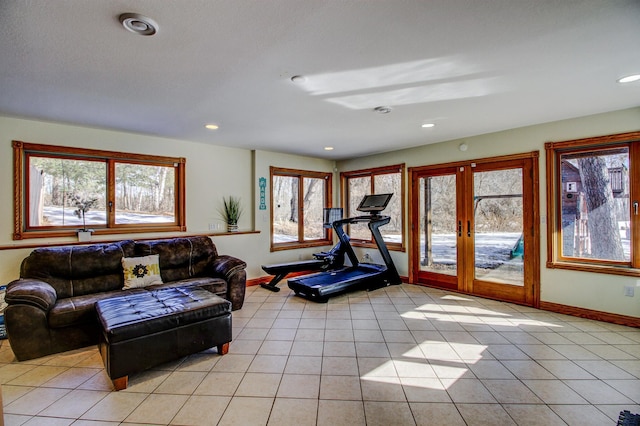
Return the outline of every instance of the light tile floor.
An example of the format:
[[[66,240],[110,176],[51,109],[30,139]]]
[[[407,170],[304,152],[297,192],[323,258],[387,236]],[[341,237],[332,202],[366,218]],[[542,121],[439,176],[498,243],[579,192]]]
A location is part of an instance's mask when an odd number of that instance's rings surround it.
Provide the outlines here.
[[[327,304],[318,304],[295,297],[283,283],[281,292],[273,293],[258,287],[249,287],[244,308],[233,313],[234,338],[228,355],[218,356],[214,348],[130,377],[128,390],[113,391],[95,346],[26,362],[16,362],[7,341],[0,348],[0,372],[6,425],[281,425],[565,425],[614,425],[621,410],[640,412],[640,330],[541,311],[520,306],[405,284],[367,292],[357,292],[331,299]]]

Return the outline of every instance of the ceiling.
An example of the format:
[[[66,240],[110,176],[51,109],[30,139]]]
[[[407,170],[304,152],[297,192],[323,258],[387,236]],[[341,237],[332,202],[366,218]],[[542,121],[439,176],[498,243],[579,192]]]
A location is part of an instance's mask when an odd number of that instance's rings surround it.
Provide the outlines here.
[[[626,75],[640,73],[640,0],[167,0],[119,0],[101,1],[1,0],[0,5],[0,114],[147,134],[224,146],[292,153],[332,159],[344,159],[569,118],[640,106],[640,82],[621,84],[615,80]],[[125,30],[117,18],[128,11],[155,19],[159,27],[157,35],[144,37]],[[381,114],[373,111],[378,106],[390,107],[391,113]],[[214,122],[220,129],[211,132],[203,126]],[[302,81],[292,82],[293,76],[303,76]],[[422,128],[424,123],[433,123],[436,127]]]

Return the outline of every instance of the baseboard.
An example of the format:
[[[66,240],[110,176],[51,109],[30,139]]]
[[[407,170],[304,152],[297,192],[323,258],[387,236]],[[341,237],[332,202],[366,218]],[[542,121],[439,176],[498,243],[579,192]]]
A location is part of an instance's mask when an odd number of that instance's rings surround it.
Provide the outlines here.
[[[257,278],[249,279],[245,282],[247,286],[252,286],[259,285],[265,283],[269,283],[273,277],[273,276],[269,275],[267,276],[262,276]],[[302,272],[294,272],[287,275],[287,278],[292,277],[303,275],[307,275],[314,272],[310,271],[304,271]],[[286,282],[286,278],[280,282],[281,283],[282,283]]]
[[[272,276],[263,276],[258,278],[248,279],[246,281],[246,285],[247,287],[252,286],[261,285],[259,284],[267,283],[271,280]]]
[[[540,301],[540,309],[557,313],[579,317],[594,320],[602,321],[632,327],[640,328],[640,318],[610,313],[594,310],[576,307],[560,304],[550,302]]]

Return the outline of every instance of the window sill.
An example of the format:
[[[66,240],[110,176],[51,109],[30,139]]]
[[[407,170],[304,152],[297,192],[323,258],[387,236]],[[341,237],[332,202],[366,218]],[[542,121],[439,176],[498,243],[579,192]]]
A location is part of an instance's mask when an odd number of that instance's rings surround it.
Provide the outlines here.
[[[206,233],[207,234],[195,234],[198,235],[204,235],[216,237],[219,236],[240,235],[254,234],[258,234],[262,231],[252,230],[244,230],[246,231],[238,230],[240,231],[230,232]]]
[[[546,267],[550,269],[561,269],[585,272],[598,273],[612,275],[616,275],[636,277],[640,277],[640,269],[620,266],[619,267],[613,266],[596,265],[568,262],[547,262]]]
[[[318,241],[299,243],[298,242],[292,243],[283,243],[275,245],[271,244],[270,252],[298,249],[314,247],[329,246],[333,244],[333,242],[329,240],[318,240]]]
[[[350,244],[354,247],[358,247],[367,248],[377,249],[377,245],[374,243],[361,240],[350,240]],[[406,252],[405,246],[395,243],[386,243],[387,249],[390,251]]]
[[[101,244],[119,241],[129,239],[122,235],[122,238],[114,239],[92,239],[89,241],[84,242],[74,241],[67,241],[40,243],[4,245],[0,245],[0,251],[5,250],[10,250],[31,249],[45,247],[51,247],[75,245],[80,245]],[[231,232],[210,233],[188,234],[171,235],[141,238],[132,238],[140,241],[149,240],[154,240],[176,238],[184,237],[203,236],[218,237],[232,235],[239,235],[258,234],[262,231],[252,230],[245,231]]]

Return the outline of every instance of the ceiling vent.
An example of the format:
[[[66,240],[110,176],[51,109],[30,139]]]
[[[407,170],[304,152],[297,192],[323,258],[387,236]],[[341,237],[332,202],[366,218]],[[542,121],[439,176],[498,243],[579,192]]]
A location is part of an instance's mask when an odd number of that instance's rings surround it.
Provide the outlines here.
[[[390,107],[386,106],[379,106],[374,108],[374,111],[381,114],[386,114],[390,113],[392,109]]]
[[[140,35],[149,36],[156,34],[158,27],[157,23],[151,19],[142,15],[134,13],[124,13],[119,16],[119,20],[124,27],[126,29],[132,32]]]

